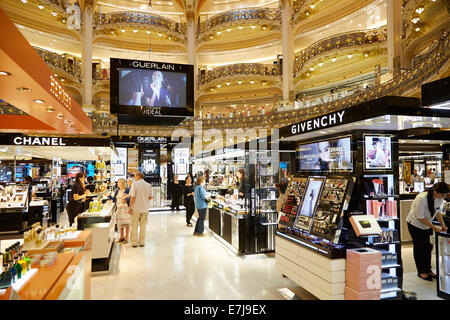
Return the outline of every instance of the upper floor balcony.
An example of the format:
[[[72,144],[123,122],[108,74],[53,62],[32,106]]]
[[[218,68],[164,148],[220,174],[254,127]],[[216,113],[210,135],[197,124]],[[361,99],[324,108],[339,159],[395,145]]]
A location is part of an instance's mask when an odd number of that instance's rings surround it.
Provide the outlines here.
[[[133,12],[123,11],[125,12],[102,13],[101,15],[97,13],[95,15],[96,30],[113,29],[123,27],[142,28],[148,31],[153,30],[167,34],[179,40],[186,40],[186,24],[173,21],[173,20],[154,14],[138,12]]]
[[[264,77],[271,78],[280,76],[281,74],[279,66],[274,64],[243,63],[221,66],[205,72],[200,72],[198,76],[197,83],[198,86],[201,86],[214,83],[217,80],[224,80],[231,79],[235,77],[249,76],[254,77]]]
[[[370,46],[374,44],[378,44],[386,42],[387,36],[387,28],[385,27],[374,29],[348,32],[335,35],[320,40],[312,44],[305,49],[296,54],[294,65],[294,77],[300,74],[304,68],[313,62],[314,58],[325,55],[327,53],[338,50],[342,50],[348,48],[360,47],[363,46],[365,50],[371,49]]]

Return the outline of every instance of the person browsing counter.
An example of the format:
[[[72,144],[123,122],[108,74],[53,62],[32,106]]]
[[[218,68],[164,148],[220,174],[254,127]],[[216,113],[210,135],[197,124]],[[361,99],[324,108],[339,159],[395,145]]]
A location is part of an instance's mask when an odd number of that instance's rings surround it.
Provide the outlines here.
[[[129,194],[131,198],[130,199],[129,213],[132,215],[131,220],[131,241],[133,247],[137,247],[139,242],[140,247],[144,246],[147,222],[150,205],[150,202],[153,198],[151,185],[144,180],[144,176],[142,172],[137,172],[135,175],[135,181],[132,185]],[[138,226],[139,228],[139,237],[138,234]]]
[[[195,205],[199,214],[199,216],[196,223],[194,232],[194,236],[198,236],[200,237],[204,236],[203,231],[204,233],[204,222],[206,217],[206,213],[208,206],[209,198],[208,200],[206,192],[204,188],[205,182],[205,177],[201,176],[197,178],[196,185],[194,192],[195,201]]]
[[[84,203],[88,194],[90,194],[90,191],[85,189],[84,180],[85,176],[83,172],[78,172],[75,178],[75,182],[72,187],[69,203],[68,203],[66,208],[68,216],[69,223],[73,225],[75,217],[83,211],[84,207]]]
[[[430,242],[430,237],[433,231],[437,232],[448,231],[442,218],[443,202],[446,195],[449,191],[448,185],[444,182],[439,182],[433,186],[430,190],[421,193],[416,196],[412,204],[411,209],[406,219],[409,232],[413,241],[413,254],[419,278],[430,281],[437,276],[431,271],[431,254],[433,246]],[[432,220],[436,218],[439,222],[441,227],[432,224]]]

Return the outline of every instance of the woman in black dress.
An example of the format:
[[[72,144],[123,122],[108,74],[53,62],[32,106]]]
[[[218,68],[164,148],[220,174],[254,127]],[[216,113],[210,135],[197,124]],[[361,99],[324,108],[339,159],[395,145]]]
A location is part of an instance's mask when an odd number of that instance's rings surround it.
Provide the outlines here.
[[[81,213],[84,207],[83,203],[85,202],[87,196],[85,187],[84,182],[84,175],[83,171],[76,174],[74,186],[73,184],[72,188],[69,202],[66,208],[70,224],[73,224],[76,216]]]
[[[185,183],[186,183],[184,187],[184,204],[186,208],[186,222],[188,227],[192,227],[191,220],[193,214],[195,210],[194,193],[194,187],[192,184],[192,179],[190,175],[189,174],[186,178]]]
[[[180,184],[179,186],[178,176],[176,175],[174,175],[174,180],[172,184],[171,191],[171,197],[172,199],[171,208],[172,212],[176,208],[177,211],[181,210],[179,209],[181,193],[182,190]]]

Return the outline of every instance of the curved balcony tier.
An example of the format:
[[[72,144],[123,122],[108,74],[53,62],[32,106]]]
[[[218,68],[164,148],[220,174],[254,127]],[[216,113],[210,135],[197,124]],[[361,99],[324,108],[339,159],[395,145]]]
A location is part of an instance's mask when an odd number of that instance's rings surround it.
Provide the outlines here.
[[[112,13],[104,13],[100,15],[96,12],[95,17],[96,30],[112,29],[123,27],[142,28],[146,30],[152,30],[167,34],[171,37],[175,38],[174,40],[184,41],[186,38],[186,23],[179,23],[167,18],[154,14],[135,12],[114,12]]]
[[[66,12],[67,8],[71,5],[68,0],[37,0],[37,2],[41,5],[46,6],[51,9],[54,10],[60,14],[66,16],[68,16],[68,13]]]
[[[56,68],[64,73],[65,76],[72,77],[79,79],[81,75],[81,60],[75,57],[65,54],[60,55],[50,51],[37,47],[33,47],[36,51],[47,64],[52,67]]]
[[[386,27],[360,31],[348,32],[332,36],[318,41],[312,44],[298,54],[296,54],[294,65],[294,77],[300,74],[305,67],[315,58],[325,54],[326,53],[347,48],[363,46],[363,50],[368,50],[369,46],[375,44],[386,43],[387,35],[387,31]]]
[[[219,80],[224,80],[232,79],[236,77],[245,76],[267,77],[268,79],[272,79],[280,76],[280,69],[278,65],[270,64],[246,63],[235,64],[222,66],[206,71],[204,74],[200,73],[197,79],[197,85],[201,87],[208,84],[212,85]]]
[[[261,32],[268,32],[272,31],[280,32],[281,28],[281,12],[279,8],[246,8],[227,11],[216,15],[201,23],[197,27],[197,32],[198,44],[199,44],[213,40],[217,40],[215,35],[224,32],[224,37],[227,33],[225,30],[229,31],[237,27],[247,26],[251,26],[255,30],[257,25],[262,28],[252,32],[252,36],[261,37]],[[242,33],[240,34],[233,34],[233,37],[228,37],[227,40],[231,42],[233,38],[239,39],[238,38],[242,37]],[[249,35],[247,31],[245,35]]]

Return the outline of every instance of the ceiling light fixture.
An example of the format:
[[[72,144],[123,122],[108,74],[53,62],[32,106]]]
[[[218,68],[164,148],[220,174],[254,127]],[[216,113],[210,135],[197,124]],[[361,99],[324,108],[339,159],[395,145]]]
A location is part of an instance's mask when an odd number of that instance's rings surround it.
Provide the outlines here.
[[[230,82],[227,82],[226,85],[229,86],[230,84]]]
[[[59,119],[63,119],[64,116],[60,113],[59,114],[58,113],[56,117]]]
[[[121,32],[125,32],[125,29],[121,29]]]
[[[0,71],[0,75],[5,76],[10,76],[11,74],[11,73],[4,71]]]
[[[29,1],[26,0],[22,0],[20,1],[25,4]]]
[[[353,55],[347,55],[348,58],[351,59]]]
[[[217,31],[217,33],[219,36],[222,32],[221,31]]]
[[[227,32],[230,32],[231,30],[232,29],[227,29]]]
[[[368,56],[367,52],[364,56],[367,58]]]
[[[16,88],[19,92],[31,92],[31,89],[24,87],[20,87]]]
[[[314,71],[315,68],[314,67],[310,67],[309,69],[310,71]]]
[[[56,110],[52,107],[54,106],[48,106],[46,109],[47,112],[53,112]]]
[[[420,18],[416,17],[412,19],[411,18],[411,22],[414,24],[416,24],[419,20],[420,22]]]
[[[38,5],[38,8],[42,10],[44,7],[43,5]]]
[[[137,33],[138,30],[134,29],[133,32],[136,33]]]
[[[66,124],[69,124],[70,122],[70,121],[66,119],[67,120],[64,120],[65,125]]]
[[[41,104],[45,103],[45,101],[40,99],[34,99],[33,101],[36,103]]]
[[[255,26],[251,26],[252,29],[255,29],[257,27]]]
[[[254,81],[252,80],[249,82],[252,84],[254,84]]]
[[[420,31],[420,28],[418,27],[416,28],[415,29],[416,32]]]
[[[244,28],[242,26],[238,26],[239,30],[242,30]]]
[[[217,84],[217,86],[219,89],[222,85],[221,84]]]
[[[152,32],[147,30],[146,33],[149,34]]]
[[[321,67],[323,64],[321,61],[320,63],[317,64]]]
[[[313,10],[315,6],[315,4],[310,4],[310,6]]]
[[[54,16],[57,16],[57,12],[53,11],[50,13]]]
[[[424,7],[420,7],[416,9],[415,12],[419,14],[420,14],[424,11]]]
[[[239,86],[241,83],[242,85],[242,81],[238,81]]]

